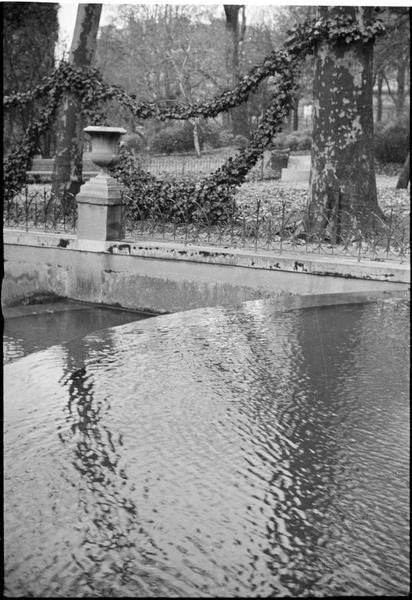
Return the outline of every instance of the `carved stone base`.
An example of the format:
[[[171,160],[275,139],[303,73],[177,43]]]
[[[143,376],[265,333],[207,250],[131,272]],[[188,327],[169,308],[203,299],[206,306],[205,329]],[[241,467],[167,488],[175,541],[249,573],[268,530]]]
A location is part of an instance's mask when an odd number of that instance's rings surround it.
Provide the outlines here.
[[[117,240],[122,239],[121,198],[121,186],[115,179],[104,173],[100,173],[97,176],[91,179],[82,186],[77,196],[78,208],[77,233],[78,239],[99,240]]]

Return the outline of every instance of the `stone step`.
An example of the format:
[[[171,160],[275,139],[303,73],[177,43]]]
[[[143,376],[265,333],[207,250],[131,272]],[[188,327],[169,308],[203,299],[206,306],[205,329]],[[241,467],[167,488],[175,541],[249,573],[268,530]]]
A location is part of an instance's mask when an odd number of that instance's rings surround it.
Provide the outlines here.
[[[288,169],[294,169],[305,170],[310,169],[311,163],[311,155],[290,155],[288,162]]]
[[[298,182],[309,182],[310,169],[304,169],[289,168],[285,169],[282,169],[281,178],[282,181]]]

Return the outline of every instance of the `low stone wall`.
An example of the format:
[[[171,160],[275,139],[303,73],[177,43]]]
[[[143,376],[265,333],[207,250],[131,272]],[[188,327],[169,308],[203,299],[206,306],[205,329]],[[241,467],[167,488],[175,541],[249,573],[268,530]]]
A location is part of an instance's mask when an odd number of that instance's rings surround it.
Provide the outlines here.
[[[74,236],[60,236],[52,234],[30,233],[14,230],[4,230],[4,277],[2,287],[2,306],[14,306],[33,294],[50,293],[78,300],[158,312],[172,312],[207,306],[232,305],[248,300],[294,295],[378,292],[407,290],[410,279],[409,265],[392,265],[367,261],[360,263],[346,259],[326,257],[274,255],[270,253],[255,253],[238,250],[149,242],[110,242],[79,240]]]

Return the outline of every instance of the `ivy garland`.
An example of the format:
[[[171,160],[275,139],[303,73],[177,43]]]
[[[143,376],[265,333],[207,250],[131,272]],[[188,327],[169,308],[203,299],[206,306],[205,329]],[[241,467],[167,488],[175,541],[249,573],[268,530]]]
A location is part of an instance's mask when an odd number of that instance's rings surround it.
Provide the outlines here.
[[[232,90],[226,91],[210,100],[191,105],[167,106],[163,103],[137,102],[135,95],[129,95],[122,87],[104,82],[97,70],[90,68],[76,68],[66,62],[62,61],[52,75],[45,79],[43,83],[28,92],[12,94],[3,99],[4,110],[45,97],[50,101],[38,119],[29,126],[21,143],[4,161],[5,185],[6,197],[11,197],[23,187],[25,182],[25,172],[29,169],[39,136],[50,127],[56,115],[58,106],[64,96],[70,95],[80,104],[82,116],[91,123],[96,124],[102,121],[102,108],[107,101],[115,100],[128,109],[135,117],[143,119],[154,118],[164,121],[170,119],[185,120],[196,117],[210,118],[237,106],[246,101],[251,93],[255,91],[262,80],[269,76],[276,76],[274,99],[267,110],[258,128],[249,141],[248,145],[233,158],[229,158],[224,165],[198,183],[186,182],[185,195],[194,195],[197,202],[207,202],[221,188],[223,194],[217,194],[223,200],[239,185],[243,182],[249,170],[254,166],[275,132],[279,129],[292,103],[295,85],[294,76],[299,64],[305,56],[313,53],[319,40],[327,39],[333,43],[368,42],[384,31],[383,23],[378,19],[369,25],[360,27],[352,17],[338,17],[331,19],[309,19],[290,30],[283,50],[273,50],[260,65],[252,67]],[[138,176],[148,185],[157,181],[152,175],[135,170],[135,177],[131,177],[131,163],[123,160],[115,175],[130,187]]]
[[[276,84],[274,98],[247,146],[239,151],[234,157],[230,157],[225,163],[210,175],[196,182],[174,178],[160,179],[145,171],[137,169],[131,156],[125,151],[119,164],[112,173],[121,181],[129,192],[126,204],[132,204],[139,215],[145,217],[157,210],[161,215],[177,216],[186,219],[196,213],[197,219],[204,218],[210,223],[223,218],[229,218],[233,205],[228,202],[236,188],[244,181],[247,174],[259,158],[271,140],[275,132],[281,129],[284,119],[287,115],[294,89],[294,80],[292,72],[282,77],[282,81]]]
[[[250,93],[254,91],[262,80],[272,74],[281,72],[285,62],[293,60],[286,51],[274,51],[266,57],[261,65],[253,67],[248,74],[244,76],[233,90],[226,91],[212,100],[190,105],[167,106],[161,103],[145,102],[137,102],[134,94],[130,95],[119,86],[104,82],[95,68],[77,68],[64,61],[60,62],[59,66],[46,82],[34,89],[24,93],[18,93],[4,98],[3,107],[7,109],[20,104],[29,102],[46,94],[50,97],[69,93],[77,97],[80,102],[88,104],[93,103],[101,103],[114,100],[129,110],[137,118],[143,119],[154,118],[164,121],[172,119],[185,120],[198,117],[211,118],[236,106],[246,101]]]

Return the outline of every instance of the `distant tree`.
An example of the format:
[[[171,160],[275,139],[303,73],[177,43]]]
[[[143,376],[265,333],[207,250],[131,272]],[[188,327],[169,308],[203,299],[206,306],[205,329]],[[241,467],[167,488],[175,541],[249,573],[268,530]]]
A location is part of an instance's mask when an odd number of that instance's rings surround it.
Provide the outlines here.
[[[314,14],[315,7],[309,6],[265,6],[261,11],[259,21],[248,26],[243,46],[243,66],[245,70],[258,63],[269,53],[274,49],[281,48],[287,37],[287,33],[297,22],[301,22]],[[314,61],[313,56],[307,56],[305,65],[298,77],[294,104],[284,125],[295,131],[299,128],[299,121],[298,116],[299,106],[302,101],[312,102],[313,67]],[[270,103],[271,95],[271,81],[265,80],[248,103],[250,113],[254,115],[262,114]]]
[[[116,27],[110,25],[102,28],[97,47],[97,64],[106,80],[119,84],[141,101],[151,101],[174,104],[179,103],[192,103],[206,99],[227,87],[227,74],[222,59],[224,55],[224,20],[215,18],[213,9],[189,5],[120,5],[117,11]],[[157,121],[138,123],[132,116],[116,106],[109,112],[122,120],[122,124],[132,131],[143,124],[149,136],[164,126]],[[192,119],[194,147],[200,152],[198,136],[203,125],[202,119]]]
[[[71,97],[66,97],[57,119],[57,145],[52,180],[52,189],[55,194],[59,195],[66,190],[76,195],[80,188],[82,178],[81,173],[82,166],[81,159],[83,151],[82,143],[83,135],[82,129],[84,125],[81,121],[80,114],[80,108],[76,99]],[[96,46],[97,35],[102,7],[102,4],[79,4],[69,57],[69,62],[76,67],[90,66],[93,62]]]
[[[337,236],[356,219],[361,230],[365,232],[378,224],[373,215],[383,216],[377,202],[376,184],[374,168],[372,95],[372,75],[373,41],[348,41],[344,38],[336,43],[324,39],[317,45],[314,80],[314,114],[311,177],[310,228],[315,229],[328,229],[331,236]],[[339,16],[352,19],[361,27],[373,22],[375,13],[372,7],[319,6],[319,16],[333,19]]]
[[[54,52],[58,37],[58,4],[54,3],[22,2],[4,2],[2,6],[3,10],[3,89],[5,96],[14,92],[22,92],[31,89],[40,83],[43,78],[51,73],[55,65]],[[25,104],[6,113],[4,117],[4,127],[3,149],[6,154],[11,147],[21,139],[28,125],[39,113],[41,102],[37,101]],[[39,143],[39,150],[44,156],[49,156],[52,139],[51,134],[43,136]]]
[[[374,75],[376,83],[377,102],[376,121],[380,122],[383,116],[382,105],[382,100],[384,85],[394,105],[396,118],[400,119],[405,111],[407,92],[407,81],[410,65],[410,12],[408,7],[398,7],[392,6],[383,8],[380,15],[385,24],[386,33],[377,40],[374,56]]]
[[[397,182],[396,189],[407,189],[410,179],[410,152],[409,152],[406,158]]]
[[[107,80],[120,85],[140,100],[176,103],[182,95],[175,66],[185,79],[185,88],[189,90],[195,101],[206,99],[209,94],[219,89],[228,82],[222,59],[224,48],[224,22],[214,18],[212,13],[193,5],[172,6],[173,5],[119,5],[116,20],[116,28],[112,25],[102,27],[97,46],[97,65]]]
[[[231,74],[232,86],[236,85],[239,81],[241,77],[241,62],[242,50],[245,38],[246,24],[245,5],[224,5],[224,9],[226,18],[226,27],[229,34],[229,43],[227,47],[227,66]],[[248,119],[247,104],[243,104],[231,110],[232,122],[232,130],[234,135],[240,135],[249,137],[250,133]],[[238,19],[241,15],[241,21]]]

